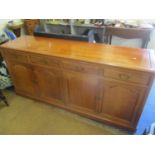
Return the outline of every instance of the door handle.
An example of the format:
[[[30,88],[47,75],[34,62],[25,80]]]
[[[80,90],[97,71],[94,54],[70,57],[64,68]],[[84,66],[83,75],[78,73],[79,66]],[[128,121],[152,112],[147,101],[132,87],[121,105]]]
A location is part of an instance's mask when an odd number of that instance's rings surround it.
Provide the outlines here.
[[[127,80],[131,77],[129,75],[125,74],[119,74],[120,79],[123,80]]]

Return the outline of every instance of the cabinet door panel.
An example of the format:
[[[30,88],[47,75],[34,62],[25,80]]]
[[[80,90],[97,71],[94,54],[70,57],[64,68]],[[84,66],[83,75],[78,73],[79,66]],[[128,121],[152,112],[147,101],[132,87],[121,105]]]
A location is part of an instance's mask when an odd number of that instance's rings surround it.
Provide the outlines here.
[[[28,94],[36,96],[37,95],[36,92],[36,85],[34,79],[32,66],[25,64],[13,62],[12,62],[10,63],[9,64],[9,70],[12,76],[11,76],[13,80],[13,82],[17,91],[19,92],[23,92]]]
[[[141,101],[144,94],[144,88],[139,86],[133,85],[124,84],[117,82],[113,82],[105,81],[103,87],[103,97],[101,105],[100,114],[105,116],[107,115],[112,116],[113,119],[117,118],[120,119],[130,122],[132,122],[133,118],[134,117],[136,112],[137,106],[138,106],[140,105],[138,104],[143,102]]]
[[[36,80],[39,82],[37,82],[39,86],[41,93],[41,95],[42,97],[50,100],[50,99],[54,99],[61,102],[63,100],[63,96],[62,91],[63,90],[62,85],[62,75],[60,70],[56,68],[50,68],[50,69],[43,67],[45,68],[39,67],[35,67],[34,69]]]
[[[98,89],[99,87],[99,80],[97,76],[82,73],[72,72],[67,72],[66,74],[65,72],[67,84],[67,92],[68,100],[67,102],[70,107],[73,107],[81,109],[83,111],[92,112],[96,112],[97,108]]]

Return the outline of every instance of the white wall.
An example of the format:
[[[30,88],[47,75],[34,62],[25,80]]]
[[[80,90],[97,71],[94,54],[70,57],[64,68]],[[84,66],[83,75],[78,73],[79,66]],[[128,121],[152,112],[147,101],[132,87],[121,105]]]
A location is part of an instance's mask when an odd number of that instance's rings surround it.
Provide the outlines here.
[[[0,30],[2,30],[6,25],[9,20],[10,19],[0,19]]]

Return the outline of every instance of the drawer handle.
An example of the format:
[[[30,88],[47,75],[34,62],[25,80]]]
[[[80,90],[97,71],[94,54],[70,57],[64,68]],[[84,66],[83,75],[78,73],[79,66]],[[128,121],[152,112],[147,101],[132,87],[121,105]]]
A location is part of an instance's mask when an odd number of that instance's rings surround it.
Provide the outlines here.
[[[120,79],[123,80],[127,80],[131,77],[129,75],[123,74],[119,74]]]

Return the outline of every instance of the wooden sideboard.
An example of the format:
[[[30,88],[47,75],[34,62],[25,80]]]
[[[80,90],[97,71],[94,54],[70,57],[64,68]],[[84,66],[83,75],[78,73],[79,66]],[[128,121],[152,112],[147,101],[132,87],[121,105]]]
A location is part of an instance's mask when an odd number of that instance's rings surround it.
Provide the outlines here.
[[[61,108],[80,114],[89,118],[134,131],[142,111],[153,81],[155,73],[155,54],[153,50],[123,47],[101,44],[97,44],[59,39],[46,38],[30,36],[22,36],[16,40],[6,43],[0,47],[0,51],[8,66],[8,68],[15,86],[16,93],[25,96],[52,104]]]

